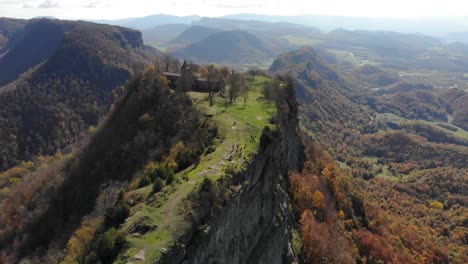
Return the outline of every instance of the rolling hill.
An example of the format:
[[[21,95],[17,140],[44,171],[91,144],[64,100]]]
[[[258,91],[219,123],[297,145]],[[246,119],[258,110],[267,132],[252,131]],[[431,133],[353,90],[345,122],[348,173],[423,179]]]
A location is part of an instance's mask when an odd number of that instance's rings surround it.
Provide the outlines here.
[[[190,26],[186,24],[168,24],[166,25],[160,25],[150,29],[143,30],[142,33],[144,42],[148,44],[152,44],[156,43],[167,42],[175,38],[189,28],[190,28]]]
[[[2,50],[5,54],[0,58],[0,81],[4,86],[0,88],[0,135],[0,170],[5,169],[23,160],[28,160],[41,155],[50,155],[79,140],[90,125],[96,125],[99,120],[108,110],[114,100],[116,88],[125,83],[133,73],[138,72],[158,54],[155,50],[144,46],[140,32],[118,27],[81,22],[76,22],[42,19],[35,19],[28,22],[23,29],[7,42]]]
[[[457,42],[468,43],[468,32],[464,31],[466,32],[457,32],[449,34],[443,38],[446,41],[451,43],[453,42]]]
[[[224,63],[238,64],[261,61],[273,57],[274,53],[270,47],[263,41],[252,34],[241,31],[227,31],[225,32],[215,33],[200,41],[192,44],[184,48],[174,51],[173,54],[178,57],[183,58],[192,59],[199,62]]]
[[[319,32],[318,30],[313,28],[301,25],[284,22],[277,22],[273,23],[254,20],[247,21],[243,20],[222,18],[212,18],[204,17],[198,21],[194,21],[193,24],[203,26],[222,29],[223,30],[239,30],[251,32],[283,32],[292,33],[296,30],[300,31],[305,30],[315,33]]]
[[[172,43],[177,44],[189,44],[201,41],[202,40],[213,34],[220,32],[221,30],[214,28],[207,27],[201,26],[192,26],[183,32],[178,36],[171,41]]]

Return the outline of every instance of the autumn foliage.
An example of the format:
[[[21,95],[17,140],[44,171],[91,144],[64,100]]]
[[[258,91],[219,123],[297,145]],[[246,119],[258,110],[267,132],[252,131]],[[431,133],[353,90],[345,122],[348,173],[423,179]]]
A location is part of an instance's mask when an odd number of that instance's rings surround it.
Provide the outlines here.
[[[307,263],[353,263],[356,256],[352,247],[351,238],[345,233],[345,214],[343,210],[346,204],[337,201],[342,201],[344,196],[341,192],[339,184],[346,187],[346,180],[344,176],[331,161],[329,157],[322,152],[318,146],[310,144],[307,150],[310,157],[314,157],[315,161],[307,161],[304,166],[304,171],[301,173],[295,172],[290,175],[290,188],[300,219],[300,229],[303,241],[303,260]],[[340,197],[338,200],[334,197]],[[350,207],[345,209],[349,211]]]
[[[463,226],[468,215],[460,203],[463,203],[467,176],[465,170],[456,168],[431,170],[425,172],[406,170],[409,175],[406,182],[397,182],[378,177],[367,181],[361,178],[353,178],[345,174],[317,145],[309,144],[306,151],[310,160],[306,162],[302,173],[295,172],[290,175],[290,189],[296,208],[300,226],[300,231],[303,242],[302,259],[305,263],[400,263],[466,263],[468,234],[467,229]],[[432,199],[432,197],[441,197],[444,202]],[[365,191],[362,187],[366,182],[368,185]],[[445,206],[451,206],[449,211]],[[447,244],[440,244],[443,240]]]

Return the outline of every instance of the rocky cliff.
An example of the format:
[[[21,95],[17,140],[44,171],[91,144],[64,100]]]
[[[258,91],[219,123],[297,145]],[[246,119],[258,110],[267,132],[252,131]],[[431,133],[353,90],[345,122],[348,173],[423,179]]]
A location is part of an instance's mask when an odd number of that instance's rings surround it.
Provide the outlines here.
[[[303,160],[303,147],[299,136],[296,115],[297,107],[294,99],[284,104],[286,111],[284,116],[279,118],[283,120],[279,126],[278,132],[264,131],[261,140],[261,150],[245,170],[240,174],[242,181],[240,189],[214,219],[210,220],[209,227],[205,228],[201,235],[194,238],[186,245],[178,246],[176,250],[162,259],[161,263],[290,263],[295,261],[296,256],[291,243],[292,239],[291,228],[294,222],[291,210],[287,179],[289,171],[300,170]]]

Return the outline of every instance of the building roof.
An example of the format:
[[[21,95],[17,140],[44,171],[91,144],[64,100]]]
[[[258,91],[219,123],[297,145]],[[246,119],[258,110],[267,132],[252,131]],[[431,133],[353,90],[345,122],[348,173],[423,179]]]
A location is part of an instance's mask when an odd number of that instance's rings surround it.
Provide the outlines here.
[[[182,75],[180,74],[168,72],[163,72],[162,75],[166,76],[170,76],[179,77]]]

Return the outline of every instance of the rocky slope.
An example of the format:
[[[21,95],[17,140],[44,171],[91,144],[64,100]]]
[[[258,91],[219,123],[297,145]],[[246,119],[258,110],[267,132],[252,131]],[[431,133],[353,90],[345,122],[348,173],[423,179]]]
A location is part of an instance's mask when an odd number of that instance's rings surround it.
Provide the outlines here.
[[[284,114],[280,116],[281,124],[278,132],[272,132],[264,131],[261,140],[261,151],[252,161],[245,171],[240,173],[240,189],[214,219],[210,220],[208,226],[201,234],[194,236],[188,241],[181,241],[171,252],[161,259],[160,263],[281,263],[291,263],[297,258],[292,245],[292,229],[294,222],[288,190],[287,176],[289,172],[300,170],[303,162],[303,148],[298,133],[297,108],[295,99],[292,94],[286,102]]]

